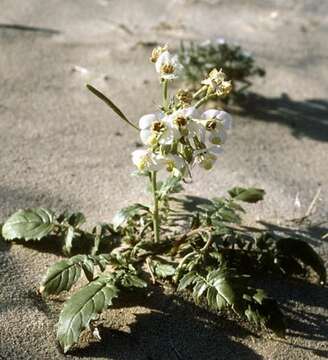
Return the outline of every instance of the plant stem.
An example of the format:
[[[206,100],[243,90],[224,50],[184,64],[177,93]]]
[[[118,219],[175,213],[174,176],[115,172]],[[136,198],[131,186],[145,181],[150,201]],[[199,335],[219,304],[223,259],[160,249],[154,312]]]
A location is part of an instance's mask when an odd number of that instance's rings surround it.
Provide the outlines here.
[[[193,98],[196,99],[199,95],[205,91],[206,91],[207,87],[205,86],[204,86],[200,88],[197,92],[193,94]]]
[[[213,238],[210,232],[208,232],[208,239],[206,243],[202,249],[201,250],[202,253],[206,253],[212,244],[214,239]]]
[[[159,242],[160,232],[160,223],[158,205],[157,188],[156,175],[156,171],[152,171],[150,176],[151,178],[152,189],[153,197],[154,208],[153,211],[153,224],[154,238],[154,242],[157,243]]]
[[[168,110],[168,80],[164,79],[163,82],[163,107],[165,111]]]
[[[195,108],[198,108],[203,104],[209,100],[212,99],[216,98],[218,96],[215,94],[212,94],[208,95],[202,98],[195,104]]]

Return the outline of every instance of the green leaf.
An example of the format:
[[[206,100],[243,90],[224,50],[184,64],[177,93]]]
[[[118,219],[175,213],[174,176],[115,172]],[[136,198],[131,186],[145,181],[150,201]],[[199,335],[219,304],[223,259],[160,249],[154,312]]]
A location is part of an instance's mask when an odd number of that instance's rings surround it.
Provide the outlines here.
[[[91,231],[93,238],[93,246],[91,250],[91,255],[95,255],[98,253],[100,245],[106,243],[106,247],[110,245],[110,244],[113,240],[113,237],[112,237],[115,232],[111,225],[109,224],[104,223],[100,223],[93,227],[92,232]]]
[[[19,239],[32,240],[39,240],[48,235],[53,231],[55,226],[54,219],[54,214],[51,210],[43,208],[33,208],[35,209],[20,210],[15,213],[7,220],[3,226],[2,231],[2,236],[7,240]]]
[[[117,212],[113,219],[113,222],[114,230],[117,230],[119,226],[123,225],[129,218],[132,218],[137,215],[142,211],[147,211],[150,209],[149,208],[141,204],[137,203],[130,206],[126,207],[122,209]]]
[[[90,282],[94,280],[94,260],[92,260],[89,258],[87,259],[81,263],[81,266],[88,281]],[[101,271],[104,271],[102,268]]]
[[[184,290],[185,289],[197,280],[198,276],[196,272],[194,271],[192,271],[186,274],[180,279],[178,287],[178,291]]]
[[[220,310],[229,304],[233,309],[238,301],[236,293],[233,287],[233,283],[227,271],[223,268],[224,269],[215,270],[208,273],[207,278],[208,283],[216,289],[217,293],[216,301],[217,303],[217,308]]]
[[[207,289],[208,287],[208,285],[203,279],[199,278],[193,289],[193,297],[196,304],[200,304],[199,303],[201,297]]]
[[[97,265],[103,273],[110,261],[107,255],[103,255],[92,256],[90,255],[77,255],[67,259],[62,260],[49,267],[40,285],[40,292],[46,295],[56,295],[63,291],[69,291],[73,285],[77,282],[81,275],[81,269],[84,271],[85,275],[89,281],[92,281],[94,276],[94,266]]]
[[[97,318],[97,316],[111,305],[114,298],[118,297],[118,290],[114,283],[113,278],[108,276],[101,276],[88,284],[73,295],[65,304],[63,309],[60,314],[57,332],[57,338],[65,354],[74,344],[77,344],[81,331],[88,327],[91,321]]]
[[[147,283],[135,274],[127,273],[121,278],[120,283],[123,287],[130,287],[143,288],[147,287]]]
[[[207,292],[206,299],[209,306],[211,308],[214,310],[216,310],[218,308],[217,299],[217,294],[216,289],[212,287],[208,287]]]
[[[175,271],[175,267],[171,264],[167,263],[163,263],[159,261],[153,260],[152,262],[152,266],[154,270],[155,275],[160,278],[166,278],[174,275]]]
[[[46,295],[54,294],[58,294],[64,290],[68,291],[77,282],[81,275],[81,265],[90,261],[87,255],[77,255],[69,259],[65,259],[60,261],[49,267],[41,283],[40,288],[40,292]]]
[[[90,257],[97,266],[99,266],[99,267],[102,272],[106,270],[106,267],[110,264],[111,260],[111,259],[110,255],[106,254],[99,254],[101,255],[90,256]]]
[[[171,176],[164,181],[159,183],[158,186],[157,194],[159,199],[163,199],[169,195],[170,194],[181,192],[183,188],[181,184],[181,177]]]
[[[248,188],[236,187],[228,191],[231,197],[235,200],[242,201],[250,203],[255,203],[262,200],[266,192],[262,189],[254,188]]]
[[[86,218],[84,214],[80,212],[75,212],[77,213],[72,213],[68,218],[67,220],[69,224],[70,225],[74,227],[79,227],[86,222]]]
[[[327,276],[323,260],[322,259],[309,244],[304,241],[299,239],[288,238],[284,238],[277,241],[276,246],[278,253],[278,255],[281,254],[294,258],[301,261],[305,266],[311,267],[314,271],[318,275],[320,284],[325,285]]]
[[[247,309],[245,310],[245,314],[248,320],[258,325],[262,325],[261,324],[270,329],[279,337],[284,337],[286,328],[285,321],[283,315],[278,306],[275,300],[268,297],[262,289],[249,289],[255,292],[252,296],[252,298],[248,305]]]
[[[139,128],[131,122],[130,121],[118,107],[107,97],[101,92],[92,86],[88,84],[87,83],[87,88],[94,94],[108,105],[120,118],[136,129],[139,130]]]
[[[72,245],[73,240],[75,235],[74,227],[70,226],[67,229],[65,237],[64,252],[67,256],[68,255],[71,253]]]

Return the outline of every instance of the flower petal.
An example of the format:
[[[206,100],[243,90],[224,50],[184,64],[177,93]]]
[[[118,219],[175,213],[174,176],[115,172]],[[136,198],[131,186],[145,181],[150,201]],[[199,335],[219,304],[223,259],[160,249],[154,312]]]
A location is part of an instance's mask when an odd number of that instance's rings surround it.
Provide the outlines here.
[[[219,110],[215,109],[210,109],[206,111],[201,115],[201,118],[206,119],[212,119],[216,117],[220,112]]]
[[[149,145],[150,140],[152,136],[152,131],[147,129],[143,130],[141,130],[140,133],[140,138],[143,143],[147,145]]]
[[[158,73],[160,73],[161,72],[161,68],[163,64],[169,64],[171,59],[171,55],[170,55],[169,51],[165,51],[161,53],[157,60],[155,64],[155,68]]]
[[[132,152],[132,162],[137,166],[139,164],[140,160],[146,156],[147,156],[147,150],[143,149],[138,149]]]
[[[157,118],[156,114],[146,114],[141,117],[139,121],[139,128],[142,130],[150,128],[151,124],[155,121],[157,120]]]
[[[219,112],[216,116],[217,119],[221,120],[223,125],[226,130],[228,130],[232,128],[232,116],[228,113],[224,111],[219,111]]]

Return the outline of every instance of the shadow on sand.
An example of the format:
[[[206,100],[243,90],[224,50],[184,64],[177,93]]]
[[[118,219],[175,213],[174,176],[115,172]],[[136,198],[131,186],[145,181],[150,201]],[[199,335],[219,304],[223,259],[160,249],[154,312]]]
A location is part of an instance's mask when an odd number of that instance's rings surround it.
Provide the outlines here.
[[[255,360],[263,358],[246,345],[242,344],[237,340],[255,334],[246,328],[238,325],[235,321],[229,320],[225,317],[212,314],[179,297],[164,294],[160,289],[156,289],[150,297],[142,300],[142,305],[150,309],[150,313],[136,314],[133,323],[129,325],[129,332],[111,329],[105,324],[99,327],[99,331],[102,338],[101,342],[95,342],[82,349],[77,349],[71,354],[84,358],[95,357],[122,360],[194,360],[244,359]]]
[[[247,96],[240,99],[238,103],[240,110],[239,114],[243,116],[249,116],[256,120],[267,122],[275,122],[291,128],[292,134],[296,137],[301,137],[305,136],[318,141],[328,142],[328,101],[323,99],[311,99],[303,101],[296,101],[291,99],[288,95],[283,93],[280,97],[274,97],[270,98],[254,93],[250,92]]]
[[[30,26],[18,24],[8,24],[0,23],[0,29],[19,31],[30,32],[36,32],[51,35],[57,35],[61,33],[60,31],[52,29],[47,28]]]

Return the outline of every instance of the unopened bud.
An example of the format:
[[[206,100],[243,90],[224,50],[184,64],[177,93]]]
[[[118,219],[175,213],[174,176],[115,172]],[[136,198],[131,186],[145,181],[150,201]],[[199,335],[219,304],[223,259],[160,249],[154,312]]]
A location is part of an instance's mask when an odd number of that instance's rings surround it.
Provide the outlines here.
[[[193,99],[193,96],[191,92],[186,90],[180,89],[179,89],[176,95],[176,98],[183,104],[190,105]]]
[[[163,52],[168,50],[168,46],[167,44],[163,46],[164,47],[159,46],[153,49],[151,54],[150,61],[154,63],[158,60],[159,57]]]

